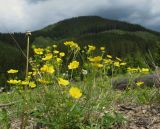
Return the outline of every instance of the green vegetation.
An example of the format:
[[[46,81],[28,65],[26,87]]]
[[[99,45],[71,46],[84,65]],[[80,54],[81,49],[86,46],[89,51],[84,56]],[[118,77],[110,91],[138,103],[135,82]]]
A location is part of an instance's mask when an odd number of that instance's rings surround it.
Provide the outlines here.
[[[100,48],[92,45],[88,45],[84,47],[81,47],[76,43],[72,41],[68,41],[64,43],[64,48],[66,48],[68,52],[59,51],[58,46],[56,45],[49,46],[45,48],[38,48],[34,46],[33,47],[34,56],[30,59],[31,69],[28,73],[27,77],[22,79],[17,77],[19,71],[15,69],[11,69],[7,71],[9,78],[6,82],[11,85],[11,92],[0,94],[0,124],[1,122],[0,128],[19,128],[24,129],[25,127],[32,128],[63,129],[99,129],[118,128],[122,128],[128,125],[130,121],[118,109],[118,105],[128,105],[132,104],[139,105],[146,105],[148,106],[160,103],[160,92],[158,88],[151,87],[147,87],[143,81],[139,81],[133,82],[133,79],[138,76],[149,74],[152,71],[148,68],[131,67],[120,58],[106,54],[106,48],[102,46]],[[123,75],[129,76],[129,83],[124,91],[120,91],[113,89],[113,79],[118,78]],[[135,88],[131,86],[135,84]]]

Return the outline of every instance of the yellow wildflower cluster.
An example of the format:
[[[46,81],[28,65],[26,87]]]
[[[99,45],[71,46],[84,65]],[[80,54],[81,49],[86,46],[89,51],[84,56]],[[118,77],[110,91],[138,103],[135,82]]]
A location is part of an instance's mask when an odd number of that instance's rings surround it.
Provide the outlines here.
[[[110,59],[104,59],[103,61],[105,62],[103,63],[109,65],[113,63],[114,62]]]
[[[71,47],[69,48],[80,50],[80,48],[78,44],[72,41],[67,41],[63,43],[65,44],[64,45]]]
[[[142,68],[142,69],[138,67],[139,68],[129,68],[131,67],[127,68],[127,71],[130,73],[148,73],[149,71],[149,69],[147,68]]]
[[[72,41],[68,41],[63,43],[68,47],[68,51],[66,53],[62,52],[57,49],[57,45],[53,45],[53,47],[48,47],[44,49],[42,48],[34,48],[34,52],[36,56],[33,57],[32,63],[32,72],[29,73],[27,78],[23,81],[21,80],[11,79],[7,81],[10,84],[14,85],[18,85],[27,86],[31,88],[35,88],[37,83],[38,84],[58,84],[58,88],[60,88],[64,90],[63,88],[69,89],[69,90],[68,94],[72,97],[76,99],[80,98],[82,95],[82,91],[77,87],[72,87],[72,83],[68,80],[76,79],[78,80],[82,74],[86,76],[83,77],[86,78],[92,74],[90,73],[97,72],[99,73],[96,75],[102,75],[102,76],[106,75],[112,70],[113,74],[121,70],[119,67],[124,66],[127,64],[121,60],[123,59],[121,59],[117,57],[113,57],[110,55],[105,53],[106,48],[104,47],[100,47],[98,51],[101,55],[94,55],[93,51],[96,50],[96,47],[92,45],[85,46],[83,52],[79,52],[80,48],[80,46],[76,43]],[[126,70],[130,73],[148,73],[150,69],[146,68],[130,68],[130,67]],[[16,73],[19,71],[17,70],[11,69],[7,71],[10,74]],[[140,86],[144,84],[144,82],[139,81],[135,83],[137,84],[135,85]],[[63,68],[65,62],[66,60],[68,67],[67,68]],[[64,71],[65,75],[62,74],[62,70],[66,69],[70,71]],[[65,61],[63,61],[63,57],[67,54],[67,57]],[[82,64],[80,67],[80,62],[76,61],[78,60],[83,60]],[[76,74],[81,71],[81,75]],[[80,55],[78,54],[82,54],[82,56]],[[67,63],[71,60],[71,62]],[[84,54],[84,59],[83,57]]]
[[[112,56],[111,55],[107,55],[105,59],[102,58],[102,56],[90,57],[88,57],[88,59],[92,64],[94,67],[102,68],[102,67],[106,65],[110,65],[113,64],[113,66],[118,67],[126,65],[126,63],[125,62],[121,62],[123,61],[119,58],[117,56],[115,61],[114,61]]]

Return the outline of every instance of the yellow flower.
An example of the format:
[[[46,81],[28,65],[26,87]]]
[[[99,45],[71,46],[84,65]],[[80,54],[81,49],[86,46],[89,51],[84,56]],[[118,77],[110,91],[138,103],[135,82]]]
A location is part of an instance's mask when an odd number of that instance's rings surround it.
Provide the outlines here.
[[[91,57],[87,58],[90,60],[88,61],[95,62],[99,62],[103,59],[102,58],[101,56],[97,56],[92,58]]]
[[[65,53],[64,52],[60,52],[60,57],[64,57],[65,55]]]
[[[104,64],[112,64],[113,61],[110,59],[104,59],[103,62],[104,60]]]
[[[111,59],[113,57],[111,55],[107,55],[107,57]]]
[[[39,82],[43,84],[49,84],[49,81],[42,79],[38,79]]]
[[[76,43],[72,41],[67,41],[63,44],[65,45],[71,47],[69,48],[80,50],[80,48],[77,43]]]
[[[62,62],[62,59],[60,58],[56,58],[56,60],[58,63]]]
[[[8,73],[17,73],[19,71],[17,70],[11,69],[6,72]]]
[[[35,48],[34,51],[36,54],[41,55],[43,54],[44,49],[40,48]]]
[[[18,84],[22,81],[20,80],[11,80],[13,79],[6,81],[10,84],[14,84],[12,85],[17,84]]]
[[[127,68],[127,71],[131,73],[134,73],[139,72],[140,69],[138,68],[129,68],[131,67]]]
[[[73,98],[78,99],[82,96],[82,93],[80,89],[76,87],[71,87],[69,91],[69,93]]]
[[[97,48],[95,46],[89,45],[88,46],[89,50],[88,48],[88,53],[90,53],[90,52],[95,50]]]
[[[21,85],[28,85],[30,83],[27,81],[23,81],[22,80]]]
[[[32,75],[34,73],[32,72],[28,72],[29,75]]]
[[[144,84],[144,82],[140,81],[139,81],[135,83],[137,84],[135,85],[140,86]]]
[[[117,60],[121,62],[122,60],[120,58],[116,57]]]
[[[52,51],[55,53],[53,54],[58,54],[60,52],[57,50]]]
[[[49,54],[46,54],[44,58],[41,59],[44,60],[44,61],[52,59],[53,56],[50,52]]]
[[[70,46],[75,43],[72,41],[66,41],[65,43],[64,41],[64,45],[69,46]]]
[[[103,64],[97,63],[93,63],[94,68],[95,67],[102,68],[103,66]]]
[[[36,86],[35,82],[29,82],[29,87],[31,88],[35,88]]]
[[[53,45],[53,48],[57,48],[57,45]]]
[[[100,50],[103,51],[105,50],[105,47],[100,47]]]
[[[143,68],[139,71],[143,73],[148,73],[149,71],[149,69],[147,68]]]
[[[38,71],[34,71],[32,75],[34,76],[38,75]]]
[[[120,65],[125,66],[126,64],[127,63],[124,62],[120,63]]]
[[[120,67],[120,63],[118,62],[114,62],[114,66],[119,67]]]
[[[49,74],[51,74],[55,72],[54,67],[50,65],[44,65],[40,68],[41,72],[51,73]]]
[[[75,69],[79,67],[79,62],[77,61],[72,61],[68,66],[69,69]]]
[[[69,81],[62,78],[59,78],[58,80],[58,84],[61,85],[65,86],[69,85]]]

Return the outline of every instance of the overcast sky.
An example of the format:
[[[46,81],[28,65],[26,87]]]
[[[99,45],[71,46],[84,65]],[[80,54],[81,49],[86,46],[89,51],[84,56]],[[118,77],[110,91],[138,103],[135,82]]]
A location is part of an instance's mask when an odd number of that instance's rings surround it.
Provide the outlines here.
[[[40,29],[50,24],[52,24],[61,20],[68,18],[79,16],[94,15],[101,16],[105,18],[115,19],[140,24],[148,28],[160,31],[160,0],[0,0],[0,32],[8,32],[6,31],[15,32],[24,32],[27,30],[31,30],[31,31],[35,30]]]

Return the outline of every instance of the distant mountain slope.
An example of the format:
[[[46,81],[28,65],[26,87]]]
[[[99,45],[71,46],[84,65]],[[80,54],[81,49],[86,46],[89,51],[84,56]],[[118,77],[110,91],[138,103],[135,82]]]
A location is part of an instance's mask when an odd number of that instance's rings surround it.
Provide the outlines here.
[[[159,33],[145,28],[139,25],[131,24],[130,23],[113,20],[106,19],[96,16],[80,16],[82,17],[77,17],[65,20],[52,25],[50,25],[41,30],[37,31],[34,32],[35,35],[41,35],[49,37],[51,37],[54,39],[70,38],[72,37],[79,36],[85,34],[93,33],[97,33],[110,30],[121,30],[133,32],[138,31],[144,31],[149,32],[154,34],[159,35]]]

